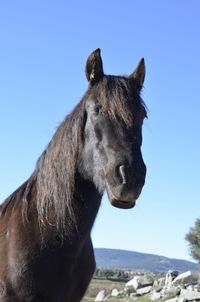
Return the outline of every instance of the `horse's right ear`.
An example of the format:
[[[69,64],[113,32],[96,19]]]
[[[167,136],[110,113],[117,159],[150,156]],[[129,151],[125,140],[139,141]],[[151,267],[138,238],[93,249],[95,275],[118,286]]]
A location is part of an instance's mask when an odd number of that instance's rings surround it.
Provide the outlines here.
[[[87,60],[85,70],[87,79],[91,85],[91,86],[98,82],[103,76],[104,74],[103,69],[103,65],[100,52],[100,50],[99,48],[97,49],[91,53]]]

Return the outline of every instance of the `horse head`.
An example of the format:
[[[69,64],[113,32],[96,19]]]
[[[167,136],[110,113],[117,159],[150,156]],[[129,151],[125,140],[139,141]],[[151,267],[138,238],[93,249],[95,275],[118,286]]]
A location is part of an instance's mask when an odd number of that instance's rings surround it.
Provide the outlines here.
[[[145,76],[145,66],[144,59],[141,60],[133,73],[129,76],[116,76],[104,75],[103,66],[99,48],[89,56],[86,65],[86,76],[89,82],[89,88],[85,96],[85,111],[83,133],[83,148],[81,156],[81,172],[84,177],[93,181],[101,194],[106,189],[110,201],[113,206],[126,209],[134,206],[136,200],[139,196],[145,181],[146,167],[143,160],[141,151],[142,137],[142,127],[143,121],[146,116],[145,106],[140,96],[140,92],[142,88]]]

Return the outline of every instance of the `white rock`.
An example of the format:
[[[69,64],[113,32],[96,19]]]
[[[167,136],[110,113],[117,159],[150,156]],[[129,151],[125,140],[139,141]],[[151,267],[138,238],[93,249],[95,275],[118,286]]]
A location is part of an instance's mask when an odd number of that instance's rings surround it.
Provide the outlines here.
[[[182,298],[188,301],[196,300],[200,300],[200,292],[197,292],[192,290],[186,289],[182,289],[181,291],[180,298]]]
[[[153,289],[157,292],[161,291],[165,284],[165,277],[161,277],[163,278],[160,278],[154,281],[153,285]]]
[[[176,298],[173,298],[165,300],[165,302],[179,302],[179,298],[178,297],[174,297]]]
[[[162,297],[160,292],[153,291],[149,297],[152,301],[155,301],[161,299]]]
[[[139,289],[137,289],[136,294],[140,295],[144,295],[150,292],[152,288],[152,286],[147,286]]]
[[[190,283],[192,280],[192,275],[191,271],[186,271],[188,272],[185,272],[179,275],[173,280],[172,284],[175,285]]]
[[[167,286],[171,286],[173,280],[178,276],[178,272],[177,271],[169,270],[166,275],[165,280],[165,285]]]
[[[104,301],[105,297],[106,297],[106,293],[105,290],[101,290],[97,295],[94,301],[96,302],[100,302]]]
[[[176,297],[174,298],[165,300],[165,302],[185,302],[186,300],[182,298]]]
[[[118,288],[117,290],[116,288],[112,290],[111,295],[113,297],[118,297],[120,295],[120,291],[119,293]]]
[[[131,288],[131,287],[135,289],[136,290],[143,287],[147,286],[152,285],[154,281],[152,276],[150,275],[145,275],[143,276],[134,276],[134,278],[130,280],[130,281],[126,283],[125,288]]]
[[[187,289],[190,290],[194,290],[194,286],[190,284],[190,285],[187,286]]]
[[[165,301],[167,298],[170,299],[174,298],[179,295],[181,290],[180,289],[179,287],[172,286],[170,287],[163,288],[163,290],[161,292],[162,297]]]

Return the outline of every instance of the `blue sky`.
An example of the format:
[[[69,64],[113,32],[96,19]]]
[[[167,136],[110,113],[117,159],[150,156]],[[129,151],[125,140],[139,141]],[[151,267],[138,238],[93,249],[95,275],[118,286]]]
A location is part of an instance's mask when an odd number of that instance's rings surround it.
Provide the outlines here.
[[[0,151],[0,200],[2,201],[22,183],[32,172],[37,159],[51,138],[59,124],[81,98],[87,88],[87,82],[84,73],[85,62],[89,53],[97,47],[101,47],[105,73],[111,74],[128,74],[132,72],[141,57],[145,57],[147,72],[145,84],[142,95],[149,109],[149,119],[145,121],[143,131],[143,156],[148,169],[146,185],[136,207],[132,210],[126,211],[113,208],[105,195],[92,232],[94,246],[126,249],[163,255],[175,258],[191,259],[184,238],[189,229],[200,215],[200,163],[199,159],[200,149],[199,135],[200,131],[199,115],[200,111],[200,99],[199,95],[200,81],[199,71],[200,67],[200,4],[199,0],[139,1],[126,0],[122,1],[42,1],[13,1],[9,0],[0,2]]]

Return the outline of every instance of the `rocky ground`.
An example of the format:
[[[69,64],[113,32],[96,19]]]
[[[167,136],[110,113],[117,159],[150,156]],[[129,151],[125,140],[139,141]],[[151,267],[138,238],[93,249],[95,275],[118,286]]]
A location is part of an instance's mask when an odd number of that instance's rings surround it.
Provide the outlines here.
[[[137,301],[161,301],[159,300],[171,302],[200,301],[200,285],[198,282],[196,277],[189,271],[180,274],[176,271],[168,271],[165,277],[160,278],[156,278],[156,275],[152,273],[147,273],[139,275],[135,275],[130,281],[126,283],[120,288],[110,288],[110,292],[106,289],[102,288],[93,299],[87,300],[90,301],[100,302],[103,301]]]

